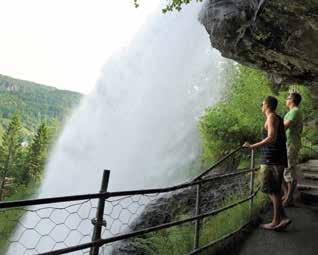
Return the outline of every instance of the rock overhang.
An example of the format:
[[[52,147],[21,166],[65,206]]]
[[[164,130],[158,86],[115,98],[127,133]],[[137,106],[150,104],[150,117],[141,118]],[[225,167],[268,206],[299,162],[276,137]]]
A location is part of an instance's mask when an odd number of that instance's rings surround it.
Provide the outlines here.
[[[318,1],[310,0],[296,0],[292,1],[282,0],[208,0],[203,7],[200,16],[200,20],[206,29],[210,36],[212,47],[218,49],[224,57],[232,59],[242,64],[266,71],[271,79],[276,84],[286,84],[299,83],[311,86],[317,86],[318,82]]]

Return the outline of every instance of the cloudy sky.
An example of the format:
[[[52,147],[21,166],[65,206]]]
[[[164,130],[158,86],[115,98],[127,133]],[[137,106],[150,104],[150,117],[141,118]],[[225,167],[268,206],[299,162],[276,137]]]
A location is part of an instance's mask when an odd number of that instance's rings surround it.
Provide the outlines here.
[[[92,90],[99,76],[101,68],[109,56],[119,48],[125,46],[133,36],[157,4],[157,0],[147,0],[141,1],[142,5],[137,9],[133,7],[133,0],[10,0],[0,0],[0,74],[6,75],[21,79],[29,80],[63,89],[78,91],[87,94]]]

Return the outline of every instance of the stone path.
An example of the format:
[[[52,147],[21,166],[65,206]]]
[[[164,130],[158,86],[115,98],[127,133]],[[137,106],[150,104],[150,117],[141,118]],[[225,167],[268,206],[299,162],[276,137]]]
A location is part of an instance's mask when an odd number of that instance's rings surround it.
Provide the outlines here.
[[[299,165],[299,179],[298,188],[300,191],[301,198],[306,202],[314,201],[318,201],[318,160],[311,160],[307,162]]]
[[[311,207],[303,205],[301,206],[287,209],[286,211],[288,215],[293,221],[286,231],[282,232],[267,231],[260,229],[256,229],[251,235],[248,240],[246,240],[241,250],[240,255],[313,255],[318,255],[318,207]],[[270,220],[271,215],[267,215],[267,220]]]

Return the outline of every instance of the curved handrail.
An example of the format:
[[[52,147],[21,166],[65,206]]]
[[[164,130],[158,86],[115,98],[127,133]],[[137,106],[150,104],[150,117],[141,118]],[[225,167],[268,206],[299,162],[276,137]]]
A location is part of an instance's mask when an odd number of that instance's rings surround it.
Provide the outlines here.
[[[199,248],[200,228],[200,221],[207,217],[212,216],[239,205],[248,201],[250,201],[250,215],[252,215],[253,199],[256,195],[259,189],[254,192],[254,172],[257,168],[254,168],[254,151],[252,150],[250,167],[239,171],[212,176],[205,178],[201,178],[204,176],[234,154],[244,149],[245,148],[241,146],[226,155],[209,168],[192,180],[178,185],[156,189],[133,190],[114,192],[104,192],[89,194],[70,196],[45,198],[29,200],[14,201],[4,202],[0,202],[0,209],[5,208],[7,209],[12,208],[36,205],[49,204],[61,202],[66,202],[90,199],[99,199],[99,202],[112,197],[125,197],[133,195],[144,195],[156,193],[164,193],[191,187],[196,187],[196,203],[195,214],[185,219],[165,223],[135,231],[103,239],[100,235],[97,237],[93,236],[91,242],[86,243],[44,253],[42,254],[51,255],[63,254],[88,248],[92,248],[93,254],[98,254],[99,247],[105,244],[130,238],[164,229],[190,222],[195,222],[195,231],[194,235],[195,239],[194,252],[205,249],[209,246],[213,245],[215,241],[203,247]],[[201,184],[230,177],[246,174],[247,173],[252,173],[250,176],[250,193],[247,197],[218,209],[214,209],[207,212],[200,212],[200,190]],[[101,225],[104,221],[103,217],[104,207],[97,206],[97,212],[102,213],[94,219],[94,234],[98,227],[101,229]],[[109,176],[109,170],[105,170],[104,173],[107,172]],[[105,184],[103,179],[102,186]],[[222,238],[225,238],[229,235],[227,235]]]
[[[208,169],[206,170],[198,176],[195,178],[194,178],[192,182],[194,182],[200,179],[205,175],[218,166],[222,163],[227,159],[237,152],[243,149],[247,149],[244,147],[240,146],[238,147],[234,150],[226,155],[218,161]]]
[[[251,169],[242,171],[237,173],[231,173],[213,177],[202,180],[200,179],[204,176],[227,159],[237,152],[245,148],[241,146],[226,155],[209,168],[202,173],[196,177],[191,181],[185,182],[178,185],[163,188],[151,189],[144,189],[113,192],[94,193],[78,195],[63,196],[59,197],[40,198],[36,199],[22,200],[0,202],[0,209],[5,208],[21,207],[28,206],[44,204],[50,204],[54,203],[76,201],[90,199],[95,199],[102,198],[106,199],[112,197],[125,196],[129,195],[144,194],[161,193],[168,192],[196,185],[202,183],[211,181],[211,180],[224,178],[236,175],[240,175],[251,171],[256,169]]]
[[[164,223],[159,225],[136,231],[125,234],[115,236],[106,238],[102,238],[98,240],[70,247],[49,252],[41,253],[38,255],[58,255],[77,251],[86,249],[95,246],[100,246],[122,240],[142,235],[160,230],[169,228],[171,227],[180,225],[197,220],[201,220],[205,218],[210,216],[214,216],[224,211],[244,203],[250,200],[256,196],[259,190],[259,187],[257,190],[247,197],[236,202],[218,209],[211,210],[207,212],[194,216],[189,217],[185,219],[175,221],[167,223]],[[212,244],[207,244],[210,246]]]

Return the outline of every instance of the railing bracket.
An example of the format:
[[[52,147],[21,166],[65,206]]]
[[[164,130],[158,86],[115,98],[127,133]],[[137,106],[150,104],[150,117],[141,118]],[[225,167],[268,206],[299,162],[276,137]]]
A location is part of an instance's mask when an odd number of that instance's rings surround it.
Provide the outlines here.
[[[106,220],[104,220],[100,223],[98,223],[96,218],[95,218],[91,220],[92,225],[97,226],[102,226],[106,227],[107,225]]]

